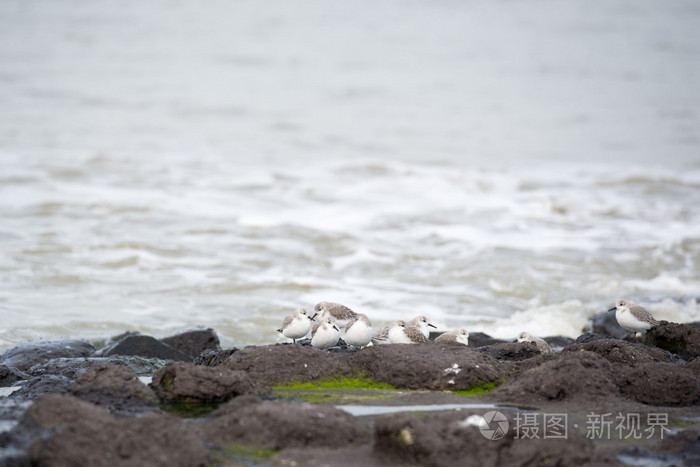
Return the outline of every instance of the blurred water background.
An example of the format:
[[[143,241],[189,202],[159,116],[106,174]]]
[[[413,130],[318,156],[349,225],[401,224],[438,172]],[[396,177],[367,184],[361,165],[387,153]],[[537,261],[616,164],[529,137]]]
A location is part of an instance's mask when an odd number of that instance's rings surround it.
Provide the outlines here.
[[[697,1],[585,0],[467,1],[463,0],[211,1],[3,0],[0,4],[0,351],[25,340],[64,337],[101,339],[130,329],[161,336],[198,326],[215,327],[225,346],[283,341],[274,330],[297,305],[311,309],[318,300],[339,301],[379,322],[425,314],[434,322],[511,338],[523,329],[539,335],[578,335],[589,316],[607,309],[620,297],[643,303],[660,319],[700,321],[700,5]]]

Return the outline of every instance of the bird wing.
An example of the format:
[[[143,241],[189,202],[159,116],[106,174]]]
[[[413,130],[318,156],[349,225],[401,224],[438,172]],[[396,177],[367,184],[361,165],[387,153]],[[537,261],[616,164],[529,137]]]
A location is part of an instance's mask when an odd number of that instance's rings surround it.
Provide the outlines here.
[[[283,329],[289,326],[293,320],[294,319],[293,315],[292,315],[285,317],[284,321],[283,319],[282,329]]]
[[[414,327],[404,327],[404,332],[409,338],[412,342],[421,343],[425,343],[429,341],[422,332],[418,328]]]
[[[328,311],[335,319],[342,320],[350,319],[356,316],[356,313],[348,307],[341,304],[334,303],[329,306]]]
[[[658,322],[644,307],[636,305],[632,305],[629,309],[633,316],[642,321],[648,322],[652,324],[658,324]]]

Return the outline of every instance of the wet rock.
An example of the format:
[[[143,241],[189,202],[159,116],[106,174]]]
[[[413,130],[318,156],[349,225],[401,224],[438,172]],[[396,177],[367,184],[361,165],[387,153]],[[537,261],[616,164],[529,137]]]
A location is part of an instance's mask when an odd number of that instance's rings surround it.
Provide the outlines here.
[[[221,366],[234,370],[244,370],[254,381],[271,386],[278,383],[293,382],[304,382],[336,376],[348,376],[354,373],[345,362],[345,354],[337,355],[308,346],[276,344],[267,346],[250,346],[236,352]]]
[[[244,371],[235,371],[222,366],[214,367],[207,367],[199,365],[171,362],[153,375],[152,387],[163,400],[171,402],[180,402],[197,403],[226,401],[234,397],[247,394],[256,394],[267,391],[266,387],[256,384]]]
[[[480,347],[478,350],[490,356],[499,360],[521,361],[542,354],[534,342],[510,342],[508,343],[493,344],[488,346]]]
[[[509,342],[510,341],[495,338],[487,334],[480,332],[475,332],[469,331],[469,347],[481,347],[486,345],[490,345]]]
[[[13,367],[9,367],[5,365],[0,365],[0,387],[8,387],[12,386],[16,383],[25,379],[29,379],[29,375]]]
[[[31,343],[21,345],[5,352],[0,358],[0,363],[24,371],[41,362],[55,358],[66,357],[70,358],[91,356],[95,351],[94,346],[88,342],[80,340],[62,340],[58,341]]]
[[[576,342],[575,340],[565,336],[552,336],[548,337],[544,337],[543,340],[549,344],[554,350],[559,350],[563,348]]]
[[[615,311],[610,311],[596,314],[591,317],[583,330],[584,333],[592,333],[610,336],[619,339],[623,339],[631,334],[621,327],[617,322],[615,315]]]
[[[622,365],[616,366],[614,377],[623,394],[632,399],[645,404],[670,406],[679,405],[689,405],[700,404],[700,379],[695,371],[685,366],[666,363],[648,363],[631,367]]]
[[[573,353],[565,353],[536,367],[524,371],[500,386],[490,393],[488,397],[505,402],[517,402],[526,404],[541,401],[599,400],[618,397],[620,392],[613,379],[613,367],[608,361],[596,353],[585,351],[580,351]]]
[[[22,384],[22,388],[12,393],[9,397],[16,399],[35,399],[43,395],[54,393],[65,393],[72,382],[70,378],[60,375],[43,375],[31,379]]]
[[[125,466],[138,465],[161,466],[203,466],[209,463],[208,452],[196,436],[177,418],[167,415],[148,415],[141,417],[114,418],[104,409],[68,396],[54,395],[38,399],[28,412],[27,417],[39,427],[53,430],[47,438],[37,440],[31,447],[32,462],[36,465],[65,466],[87,465],[94,466]]]
[[[592,333],[588,332],[581,335],[576,339],[575,343],[582,344],[595,341],[611,339],[615,339],[614,337],[607,335]]]
[[[106,348],[100,349],[97,356],[108,357],[116,355],[127,356],[137,356],[149,358],[155,358],[169,360],[190,362],[194,359],[187,354],[156,339],[154,337],[141,335],[128,335],[128,336]]]
[[[375,380],[387,383],[400,388],[415,389],[451,390],[470,389],[484,383],[499,381],[505,376],[505,371],[498,361],[468,346],[457,346],[446,343],[429,342],[425,344],[405,345],[397,344],[368,347],[347,356],[349,366]]]
[[[561,352],[565,353],[583,351],[581,350],[597,353],[612,363],[631,364],[640,363],[663,362],[672,362],[675,358],[668,352],[651,346],[614,339],[604,339],[581,344],[582,343],[573,344],[564,348]]]
[[[95,364],[122,363],[130,368],[137,375],[151,375],[156,371],[164,366],[168,362],[160,359],[151,359],[134,356],[121,356],[117,355],[110,357],[65,358],[59,358],[46,361],[32,366],[28,371],[28,375],[37,376],[47,374],[62,375],[74,379],[85,372],[89,368]]]
[[[197,357],[203,352],[207,350],[215,350],[219,349],[219,339],[215,331],[210,328],[205,329],[191,330],[161,339],[160,341],[189,355],[193,358]]]
[[[290,447],[343,447],[353,444],[370,442],[371,436],[369,426],[359,419],[331,406],[306,403],[294,403],[279,401],[263,401],[253,396],[242,396],[227,403],[212,413],[200,428],[201,437],[208,443],[222,446],[229,443],[242,444],[259,448],[277,450]]]
[[[692,325],[664,322],[661,324],[647,331],[644,342],[649,345],[653,345],[679,355],[682,359],[691,360],[700,356],[700,329]]]
[[[580,433],[569,431],[567,439],[515,439],[513,419],[509,421],[510,428],[503,438],[495,440],[486,439],[475,424],[467,422],[467,414],[458,412],[435,414],[421,419],[407,414],[379,417],[375,422],[375,439],[374,450],[377,456],[384,459],[387,465],[397,462],[405,462],[414,465],[447,467],[469,465],[573,465],[579,465],[591,460],[594,452],[593,442]]]
[[[131,369],[125,365],[113,362],[96,364],[92,366],[83,374],[79,376],[69,389],[70,393],[81,399],[106,408],[111,412],[126,413],[141,413],[157,402],[156,394],[147,386],[139,381]]]
[[[236,348],[232,348],[228,349],[211,349],[203,351],[199,356],[195,358],[193,363],[196,365],[200,365],[212,367],[219,366],[224,362],[234,353],[239,350]]]

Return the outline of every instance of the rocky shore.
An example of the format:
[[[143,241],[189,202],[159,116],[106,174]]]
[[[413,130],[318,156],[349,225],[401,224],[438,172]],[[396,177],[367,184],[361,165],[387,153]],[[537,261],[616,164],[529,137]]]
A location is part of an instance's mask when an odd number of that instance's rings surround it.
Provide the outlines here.
[[[576,341],[559,337],[546,339],[557,352],[541,353],[533,343],[504,342],[474,333],[468,345],[432,342],[415,345],[383,345],[358,349],[345,346],[322,351],[300,343],[221,349],[216,333],[212,329],[195,330],[162,339],[127,332],[100,346],[80,340],[31,343],[6,351],[0,361],[0,466],[94,466],[323,465],[342,466],[425,465],[429,466],[498,465],[638,465],[642,462],[679,465],[700,465],[700,326],[662,322],[639,341],[606,329],[604,317],[597,317]]]

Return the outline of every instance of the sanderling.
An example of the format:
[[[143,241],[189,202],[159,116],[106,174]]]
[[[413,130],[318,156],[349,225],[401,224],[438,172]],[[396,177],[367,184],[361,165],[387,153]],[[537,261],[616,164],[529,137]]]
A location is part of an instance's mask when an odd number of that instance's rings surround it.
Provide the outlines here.
[[[341,304],[322,301],[315,305],[315,311],[321,319],[329,316],[333,318],[338,328],[345,328],[348,323],[356,316],[356,313],[349,308]]]
[[[542,353],[549,353],[553,351],[551,347],[547,342],[542,339],[527,332],[523,332],[519,333],[517,340],[519,342],[531,342],[535,344],[538,350]]]
[[[454,342],[459,343],[464,345],[468,345],[469,333],[464,329],[456,329],[442,334],[435,339],[435,342]]]
[[[407,344],[426,343],[428,340],[419,328],[406,325],[405,321],[399,320],[392,323],[388,333],[389,340],[393,344]]]
[[[420,315],[415,317],[407,323],[407,327],[417,327],[423,334],[427,338],[429,338],[430,332],[429,327],[436,328],[433,324],[429,323],[427,319],[424,315]]]
[[[359,347],[363,347],[368,345],[372,338],[372,326],[370,321],[366,315],[358,313],[354,320],[350,321],[346,326],[344,340],[347,344]]]
[[[338,328],[330,317],[325,317],[316,328],[315,332],[312,337],[311,345],[316,348],[325,349],[336,345],[340,338],[340,332]]]
[[[304,308],[297,308],[292,315],[287,316],[283,321],[282,326],[278,331],[288,338],[292,338],[294,343],[299,338],[303,337],[308,333],[311,328],[311,321],[312,319]]]
[[[646,331],[652,327],[658,325],[659,323],[644,307],[632,304],[625,300],[622,299],[617,301],[615,306],[608,311],[616,310],[615,316],[618,323],[621,327],[629,331],[636,332]]]
[[[386,326],[377,331],[373,334],[371,339],[373,344],[376,345],[386,344],[390,344],[388,335],[390,327]]]

